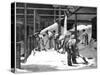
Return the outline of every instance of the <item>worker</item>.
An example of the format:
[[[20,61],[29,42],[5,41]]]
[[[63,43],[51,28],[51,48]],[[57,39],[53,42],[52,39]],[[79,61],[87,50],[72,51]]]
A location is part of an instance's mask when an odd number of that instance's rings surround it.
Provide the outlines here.
[[[68,54],[67,59],[69,67],[70,65],[71,67],[73,62],[73,64],[77,64],[76,57],[76,51],[75,47],[76,49],[75,44],[76,42],[75,35],[71,35],[69,40],[67,41],[69,42],[65,42],[65,50],[66,50]]]
[[[49,44],[49,48],[47,49],[52,49],[53,47],[52,41],[53,37],[53,36],[52,32],[47,30],[46,32]]]

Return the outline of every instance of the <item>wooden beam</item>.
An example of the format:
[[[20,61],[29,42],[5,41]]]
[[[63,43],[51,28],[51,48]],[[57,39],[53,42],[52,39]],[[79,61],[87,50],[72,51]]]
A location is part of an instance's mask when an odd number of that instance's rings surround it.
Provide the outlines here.
[[[35,14],[26,14],[22,13],[24,14],[19,13],[15,14],[19,16],[21,15],[25,15],[28,16],[26,15],[32,16]]]
[[[54,10],[54,9],[55,8],[26,8],[26,9],[35,10]],[[68,9],[55,9],[56,11],[62,10],[60,11],[66,11]],[[23,7],[18,7],[15,9],[24,9]]]
[[[24,13],[25,11],[24,15],[25,23],[25,31],[24,35],[25,33],[24,40],[25,44],[24,42],[25,45],[24,46],[25,51],[24,49],[25,59],[27,55],[26,53],[27,51],[27,20],[26,13],[27,15],[26,7],[26,3],[24,7]]]
[[[46,14],[39,14],[39,16],[51,16],[52,17],[53,16],[54,18],[54,15]],[[55,15],[55,17],[59,16],[57,17],[61,16],[65,16],[63,15]]]
[[[97,13],[75,13],[73,14],[82,15],[97,15]]]
[[[56,16],[54,17],[58,16],[62,16],[63,17],[65,15],[59,15],[47,14],[39,14],[39,16],[54,16],[52,17]],[[96,13],[75,13],[73,14],[82,15],[96,15]],[[24,14],[18,13],[15,15],[26,15],[33,16],[35,14]]]
[[[84,23],[91,23],[91,21],[89,20],[78,20],[77,18],[77,23],[81,22]],[[68,20],[68,23],[75,23],[75,20]]]

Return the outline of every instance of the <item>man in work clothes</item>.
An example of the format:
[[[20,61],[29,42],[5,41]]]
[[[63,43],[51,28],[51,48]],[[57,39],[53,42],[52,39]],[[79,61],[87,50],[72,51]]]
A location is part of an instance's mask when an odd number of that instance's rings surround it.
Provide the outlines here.
[[[88,32],[87,34],[86,30],[83,30],[83,34],[82,34],[84,41],[84,45],[88,45]]]
[[[68,54],[67,58],[68,62],[68,65],[71,66],[73,65],[71,64],[78,64],[76,60],[77,57],[81,57],[83,59],[84,63],[84,64],[88,64],[88,62],[85,57],[81,56],[79,53],[78,47],[76,46],[75,45],[76,42],[75,35],[72,35],[68,41],[68,42],[64,44],[66,45],[65,48]]]
[[[53,37],[52,34],[53,36],[52,32],[47,30],[46,32],[49,44],[49,48],[48,49],[54,48],[53,47],[52,41]]]
[[[70,66],[72,66],[72,63],[77,64],[76,57],[77,55],[75,54],[79,51],[76,51],[75,47],[76,49],[75,45],[76,41],[75,37],[74,39],[75,35],[72,35],[68,41],[69,42],[66,42],[65,46],[66,44],[65,49],[66,50],[68,54],[67,58],[69,67]]]

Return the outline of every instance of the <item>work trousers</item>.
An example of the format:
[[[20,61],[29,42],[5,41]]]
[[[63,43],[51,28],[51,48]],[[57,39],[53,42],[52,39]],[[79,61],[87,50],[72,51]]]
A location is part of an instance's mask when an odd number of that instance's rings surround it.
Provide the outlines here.
[[[73,46],[70,47],[72,48],[68,48],[67,53],[68,51],[67,62],[68,60],[68,65],[71,66],[73,62],[74,64],[77,63],[76,60],[76,56],[75,47]]]

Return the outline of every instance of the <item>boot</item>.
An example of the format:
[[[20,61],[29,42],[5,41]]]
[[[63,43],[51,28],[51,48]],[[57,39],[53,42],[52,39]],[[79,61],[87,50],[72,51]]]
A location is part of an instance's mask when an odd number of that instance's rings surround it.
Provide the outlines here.
[[[84,64],[88,64],[88,62],[85,57],[83,57],[84,63]]]
[[[72,66],[72,63],[68,63],[68,66]]]

